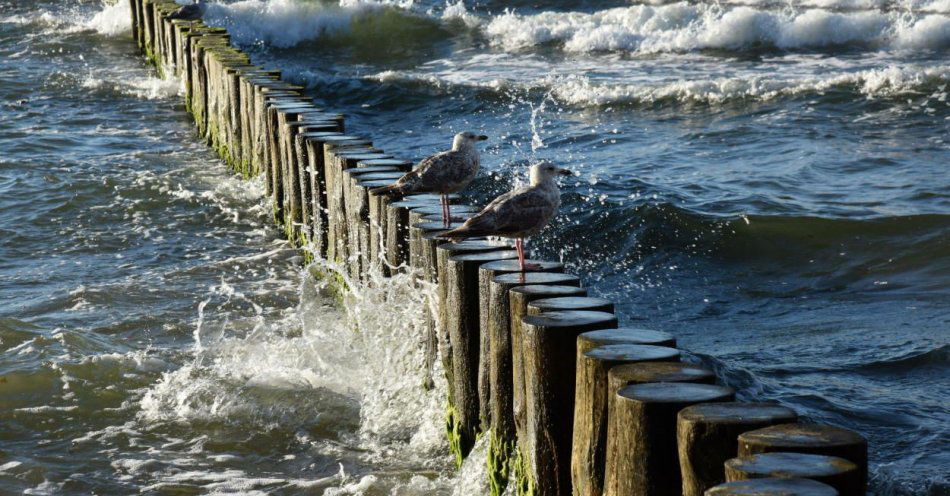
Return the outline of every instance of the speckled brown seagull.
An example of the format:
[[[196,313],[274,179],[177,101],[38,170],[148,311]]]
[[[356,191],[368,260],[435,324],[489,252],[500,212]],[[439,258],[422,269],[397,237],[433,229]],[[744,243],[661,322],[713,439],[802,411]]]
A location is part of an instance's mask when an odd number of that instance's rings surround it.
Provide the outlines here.
[[[560,193],[557,183],[557,176],[571,176],[573,172],[559,168],[548,162],[542,162],[533,165],[530,169],[530,185],[513,190],[496,198],[480,212],[456,229],[443,233],[440,237],[454,239],[485,236],[496,236],[516,239],[519,263],[522,271],[535,267],[525,264],[524,239],[538,233],[557,213],[560,203]]]
[[[399,179],[392,185],[371,189],[370,194],[405,195],[419,193],[437,193],[441,195],[442,213],[443,221],[446,226],[450,225],[451,217],[448,195],[462,190],[475,178],[480,164],[479,153],[475,145],[479,141],[488,140],[487,136],[466,132],[455,134],[451,150],[438,153],[420,161],[416,168]]]

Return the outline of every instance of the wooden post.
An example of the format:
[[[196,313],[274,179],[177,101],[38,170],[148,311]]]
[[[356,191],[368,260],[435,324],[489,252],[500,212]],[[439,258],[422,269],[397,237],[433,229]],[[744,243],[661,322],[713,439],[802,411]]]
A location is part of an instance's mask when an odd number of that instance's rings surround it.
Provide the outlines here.
[[[841,496],[864,496],[861,474],[857,465],[843,458],[823,455],[782,452],[775,452],[743,457],[733,458],[724,462],[726,482],[765,478],[800,478],[809,479],[824,483],[836,489]]]
[[[798,424],[784,424],[764,428],[740,434],[738,440],[739,445],[738,456],[744,456],[777,451],[807,453],[841,457],[855,463],[858,467],[861,477],[861,495],[866,491],[868,458],[867,453],[867,441],[862,435],[847,429],[826,425]]]
[[[386,234],[387,262],[392,266],[410,265],[409,255],[411,241],[409,215],[411,209],[426,206],[438,206],[438,198],[421,197],[413,196],[391,203],[387,207]]]
[[[323,176],[326,194],[327,222],[326,226],[328,247],[327,255],[329,260],[339,262],[345,262],[347,255],[347,249],[344,236],[345,226],[342,186],[342,171],[339,165],[332,156],[333,152],[341,147],[352,146],[361,146],[372,145],[371,141],[355,136],[346,135],[326,138],[324,142]]]
[[[514,248],[510,243],[480,240],[466,240],[458,242],[447,242],[436,246],[436,266],[444,270],[450,257],[455,255],[494,252],[501,250],[510,250]],[[441,335],[437,332],[436,325],[427,327],[427,336],[425,343],[427,370],[431,373],[437,352],[443,357],[444,368],[448,371],[451,366],[451,350],[447,334],[443,332]],[[438,297],[440,302],[445,300],[445,285],[436,285]],[[484,266],[499,262],[495,261],[482,264],[479,269]],[[479,297],[482,296],[482,288],[479,283]],[[479,305],[479,312],[480,318],[482,309]],[[440,272],[439,277],[445,277]]]
[[[446,265],[440,268],[439,284],[443,286],[441,293],[439,317],[440,327],[448,338],[452,362],[445,367],[451,393],[447,414],[447,432],[451,451],[459,465],[470,450],[480,430],[478,418],[479,410],[477,388],[480,333],[479,324],[478,265],[496,260],[517,258],[515,250],[499,250],[493,251],[459,254],[448,257]]]
[[[573,401],[575,394],[576,338],[582,333],[594,330],[617,327],[617,318],[611,313],[588,311],[558,311],[522,317],[522,360],[526,413],[525,430],[518,432],[518,442],[521,458],[518,473],[519,492],[525,489],[528,494],[551,495],[571,495],[570,466],[573,419]]]
[[[444,244],[449,241],[438,237],[449,229],[459,227],[462,223],[451,223],[447,227],[440,221],[435,222],[427,221],[411,224],[410,230],[410,262],[412,267],[420,270],[422,279],[431,282],[439,282],[439,270],[436,249],[438,245]]]
[[[707,490],[704,496],[837,496],[838,492],[834,488],[823,483],[808,479],[782,478],[766,478],[732,482],[726,483]]]
[[[302,228],[305,240],[312,243],[314,238],[315,216],[319,216],[317,198],[320,192],[315,192],[314,188],[318,183],[318,178],[314,177],[315,171],[310,153],[311,148],[307,143],[309,134],[316,132],[331,133],[336,132],[337,125],[330,123],[319,126],[306,126],[307,131],[296,134],[294,147],[297,165],[300,169],[299,186],[301,197]],[[319,245],[315,245],[313,249],[319,254]]]
[[[489,344],[489,383],[490,435],[488,451],[488,472],[491,494],[496,496],[505,492],[510,473],[513,468],[516,434],[514,405],[514,383],[518,382],[519,398],[523,398],[523,390],[520,339],[513,338],[515,322],[520,330],[521,317],[525,315],[527,304],[536,299],[554,296],[586,296],[587,290],[578,286],[580,280],[574,275],[549,272],[529,272],[523,275],[516,269],[510,272],[504,271],[493,277],[489,287],[489,318],[488,322]],[[491,265],[497,270],[517,267],[517,263],[500,267],[500,261]],[[519,372],[513,378],[514,358],[518,362]]]
[[[560,297],[539,299],[529,303],[527,310],[528,315],[537,315],[545,312],[560,311],[583,310],[613,313],[614,309],[614,305],[611,301],[601,298],[582,296],[584,297],[572,296],[567,297]]]
[[[479,269],[478,279],[479,283],[479,309],[481,334],[479,362],[478,366],[479,416],[483,430],[489,430],[491,413],[491,382],[490,378],[492,361],[499,353],[492,350],[491,344],[493,333],[503,330],[499,328],[493,329],[491,324],[493,320],[497,322],[504,320],[503,329],[506,336],[494,336],[499,346],[503,347],[500,354],[507,360],[510,369],[510,343],[507,288],[501,293],[492,294],[491,289],[492,282],[499,274],[520,273],[520,265],[517,260],[501,260],[482,265]],[[530,260],[526,262],[536,265],[529,272],[563,272],[563,264],[555,261]],[[503,312],[504,319],[500,317]]]
[[[328,228],[326,187],[324,177],[325,170],[324,163],[324,144],[327,138],[331,137],[344,136],[341,132],[323,131],[309,131],[302,134],[308,160],[308,168],[312,201],[311,232],[311,243],[316,255],[326,258],[328,249]]]
[[[612,393],[607,386],[608,370],[622,364],[649,362],[678,361],[680,354],[675,348],[636,344],[608,344],[584,350],[580,342],[589,342],[582,334],[578,339],[577,366],[573,423],[573,439],[571,461],[573,492],[574,496],[599,496],[603,493],[606,456],[608,408],[608,396]],[[529,304],[529,312],[533,305],[557,299],[545,299]]]
[[[778,424],[797,422],[797,414],[789,408],[773,403],[750,403],[735,402],[695,405],[684,409],[678,413],[677,427],[678,447],[682,479],[682,496],[702,496],[706,490],[726,481],[723,464],[738,452],[738,436],[744,432]]]
[[[678,465],[676,434],[677,413],[682,409],[696,403],[733,401],[734,391],[730,388],[714,385],[685,383],[648,383],[628,386],[612,393],[615,397],[608,415],[607,451],[604,496],[679,496],[683,488]]]
[[[374,183],[384,182],[391,183],[403,174],[393,167],[365,167],[344,170],[342,176],[344,204],[344,220],[348,224],[345,229],[336,229],[336,237],[346,237],[339,244],[346,244],[347,264],[351,278],[360,279],[367,275],[368,266],[370,259],[368,255],[370,220],[370,196],[368,189],[363,183]]]
[[[670,334],[666,332],[647,329],[627,327],[623,327],[616,329],[594,331],[578,336],[578,346],[580,350],[587,351],[597,346],[612,344],[640,344],[671,347],[676,348],[676,339]],[[646,382],[667,382],[665,381],[651,380]]]

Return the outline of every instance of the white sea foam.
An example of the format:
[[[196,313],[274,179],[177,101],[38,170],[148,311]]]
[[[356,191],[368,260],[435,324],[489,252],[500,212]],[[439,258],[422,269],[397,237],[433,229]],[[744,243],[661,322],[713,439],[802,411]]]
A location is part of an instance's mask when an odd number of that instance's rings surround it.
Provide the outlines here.
[[[603,10],[592,13],[570,12],[546,12],[530,15],[518,14],[510,11],[495,17],[485,26],[485,34],[494,46],[511,51],[552,43],[562,46],[565,51],[575,53],[614,51],[641,53],[677,52],[710,49],[738,50],[758,46],[769,46],[787,49],[796,49],[858,44],[874,48],[895,49],[909,48],[924,49],[940,49],[950,45],[947,24],[950,19],[940,15],[908,16],[898,12],[869,11],[840,13],[819,9],[773,11],[744,6],[725,9],[716,5],[678,3],[664,6],[641,5]]]
[[[108,35],[119,35],[127,33],[131,27],[130,5],[128,0],[119,0],[111,4],[105,4],[103,10],[97,13],[90,19],[84,22],[85,27],[92,29],[101,34]]]
[[[233,39],[240,44],[262,43],[271,46],[284,48],[293,46],[303,42],[347,32],[355,16],[378,9],[385,4],[376,2],[345,1],[336,6],[320,2],[302,2],[294,0],[243,0],[228,4],[210,4],[204,18],[209,24],[227,28]]]
[[[89,73],[80,83],[83,88],[101,91],[110,91],[120,94],[124,94],[146,99],[164,99],[181,96],[183,92],[183,86],[182,81],[176,78],[163,79],[150,76],[139,76],[128,79],[105,79]]]

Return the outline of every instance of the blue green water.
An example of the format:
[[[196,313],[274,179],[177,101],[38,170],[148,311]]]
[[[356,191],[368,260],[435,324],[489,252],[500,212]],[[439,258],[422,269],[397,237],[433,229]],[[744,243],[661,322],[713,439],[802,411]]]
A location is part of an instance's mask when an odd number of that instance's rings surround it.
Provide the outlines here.
[[[526,164],[544,157],[580,173],[564,184],[562,215],[528,247],[536,256],[563,259],[594,293],[616,300],[622,321],[674,332],[684,347],[712,362],[745,399],[778,399],[809,419],[856,429],[869,438],[874,494],[947,494],[950,379],[950,103],[950,5],[940,1],[830,0],[728,3],[464,2],[325,3],[283,0],[212,4],[206,21],[224,27],[258,61],[305,85],[321,105],[346,113],[348,131],[369,136],[385,151],[416,160],[445,146],[456,131],[473,130],[490,136],[471,200],[478,204],[523,179]],[[194,136],[176,82],[157,79],[130,39],[127,4],[106,7],[96,2],[0,1],[0,493],[46,493],[479,494],[484,488],[479,462],[454,474],[440,433],[443,391],[420,391],[419,300],[401,280],[359,291],[344,307],[327,298],[268,221],[260,183],[237,180]],[[387,294],[406,298],[398,309],[382,305]]]

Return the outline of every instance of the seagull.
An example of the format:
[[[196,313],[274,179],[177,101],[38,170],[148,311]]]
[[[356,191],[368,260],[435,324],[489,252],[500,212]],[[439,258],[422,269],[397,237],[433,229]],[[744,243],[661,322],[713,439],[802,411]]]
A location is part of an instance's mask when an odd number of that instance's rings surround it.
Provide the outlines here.
[[[182,6],[180,9],[172,13],[167,16],[168,19],[194,20],[201,19],[207,7],[205,0],[195,0],[194,3]]]
[[[496,198],[480,212],[456,229],[445,232],[438,237],[454,239],[487,236],[497,236],[516,239],[519,264],[522,272],[528,269],[536,269],[535,264],[525,264],[524,238],[537,234],[557,213],[560,203],[560,192],[556,181],[558,176],[571,176],[574,172],[560,168],[549,162],[541,162],[530,166],[530,185],[513,190]]]
[[[451,150],[438,153],[420,161],[416,168],[403,176],[391,185],[371,189],[370,193],[376,195],[404,195],[418,193],[437,193],[441,195],[442,217],[446,228],[452,223],[448,195],[464,189],[475,177],[480,163],[479,154],[475,145],[477,141],[483,141],[489,138],[484,135],[477,135],[471,132],[462,132],[455,135]]]

